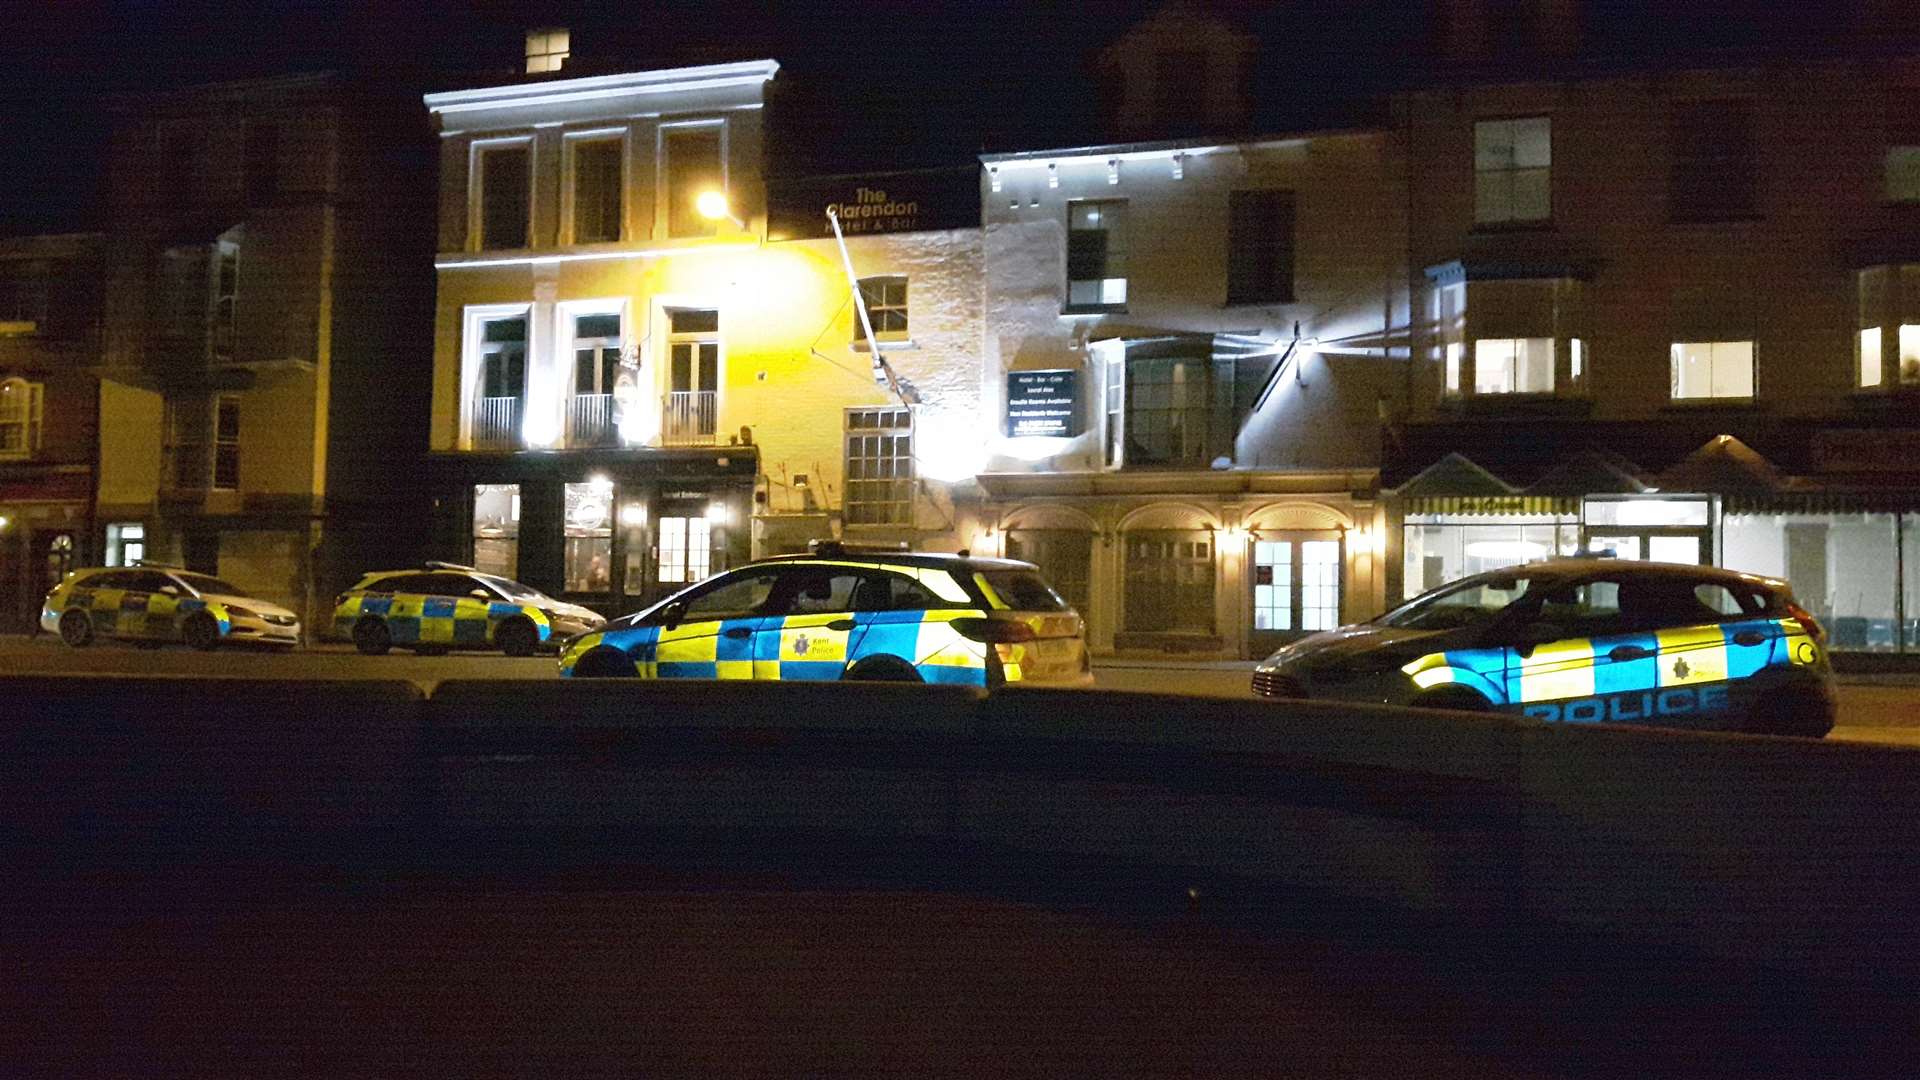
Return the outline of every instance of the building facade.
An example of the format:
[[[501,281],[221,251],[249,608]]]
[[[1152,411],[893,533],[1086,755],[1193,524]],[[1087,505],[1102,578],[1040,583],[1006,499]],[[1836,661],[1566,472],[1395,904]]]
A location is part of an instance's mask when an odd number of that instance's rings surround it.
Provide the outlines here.
[[[0,632],[32,632],[43,597],[65,574],[92,557],[92,507],[96,479],[103,238],[97,234],[64,234],[0,239]]]
[[[104,385],[100,397],[101,458],[94,540],[108,565],[146,556],[218,575],[312,619],[361,568],[420,546],[427,516],[409,481],[424,445],[425,378],[430,186],[409,182],[431,167],[417,110],[389,89],[353,86],[335,76],[313,75],[130,96],[114,101],[109,166]]]
[[[764,92],[778,65],[759,61],[576,77],[540,76],[426,96],[441,139],[441,202],[430,475],[437,506],[435,551],[610,612],[628,611],[744,560],[836,536],[941,547],[961,544],[962,476],[928,458],[926,447],[968,441],[978,395],[980,229],[974,202],[961,217],[911,193],[925,178],[813,178],[789,185],[769,239],[769,192],[762,161]],[[873,320],[879,358],[857,318],[856,287]],[[824,219],[831,205],[848,231],[845,256]]]
[[[1920,68],[1910,59],[1864,57],[1843,62],[1800,60],[1682,70],[1600,71],[1536,81],[1468,82],[1405,94],[1396,102],[1411,184],[1410,274],[1419,299],[1406,409],[1389,437],[1389,593],[1409,596],[1466,573],[1586,548],[1625,557],[1701,562],[1783,576],[1832,631],[1836,650],[1920,653],[1920,241]]]

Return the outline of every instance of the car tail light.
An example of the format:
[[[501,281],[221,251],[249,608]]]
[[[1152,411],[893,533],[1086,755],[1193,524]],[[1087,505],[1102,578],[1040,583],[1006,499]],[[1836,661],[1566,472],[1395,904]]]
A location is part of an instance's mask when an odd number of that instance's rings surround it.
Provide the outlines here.
[[[1032,628],[1024,622],[985,618],[960,618],[952,620],[950,624],[955,631],[970,640],[986,643],[1015,643],[1035,640],[1037,636]]]
[[[1788,602],[1787,609],[1789,616],[1799,623],[1805,633],[1817,644],[1824,646],[1826,642],[1826,632],[1812,614],[1801,607],[1796,603]]]

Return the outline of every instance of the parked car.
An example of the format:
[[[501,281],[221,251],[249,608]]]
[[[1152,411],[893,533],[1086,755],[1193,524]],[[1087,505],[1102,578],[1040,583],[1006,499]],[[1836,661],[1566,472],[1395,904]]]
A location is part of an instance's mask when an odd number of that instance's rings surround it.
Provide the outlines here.
[[[1029,563],[949,554],[857,551],[828,543],[809,554],[775,557],[720,574],[572,642],[560,656],[561,675],[580,677],[709,678],[788,680],[883,680],[993,686],[1009,683],[1088,684],[1092,679],[1081,618]]]
[[[372,571],[337,599],[328,639],[351,641],[363,655],[383,655],[396,645],[425,653],[458,649],[499,650],[510,656],[528,656],[544,647],[557,648],[567,638],[594,630],[605,623],[604,617],[590,609],[553,598],[513,580],[452,563],[432,562],[417,570]]]
[[[1641,724],[1824,737],[1833,728],[1835,702],[1824,631],[1782,581],[1705,566],[1569,558],[1478,574],[1428,592],[1370,622],[1320,633],[1281,648],[1256,666],[1254,693],[1271,698],[1318,698],[1517,713],[1554,722]]]
[[[66,644],[79,649],[105,637],[153,645],[178,641],[198,650],[211,650],[223,644],[249,644],[289,649],[299,645],[301,629],[298,617],[292,611],[248,595],[236,586],[215,577],[157,563],[143,562],[133,566],[87,568],[71,572],[46,596],[39,621],[41,628],[58,633]]]

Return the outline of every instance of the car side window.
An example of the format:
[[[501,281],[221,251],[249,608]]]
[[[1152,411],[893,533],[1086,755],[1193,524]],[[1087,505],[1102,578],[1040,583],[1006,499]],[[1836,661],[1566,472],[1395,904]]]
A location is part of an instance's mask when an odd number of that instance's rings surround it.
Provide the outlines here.
[[[138,584],[132,587],[141,591],[158,593],[170,586],[180,595],[189,595],[188,591],[167,574],[151,571],[142,571],[137,576]]]
[[[419,590],[427,595],[464,598],[473,590],[481,587],[474,581],[465,575],[441,572],[421,575],[422,584]]]
[[[1739,588],[1716,582],[1703,582],[1694,586],[1694,595],[1703,604],[1721,617],[1734,617],[1761,614],[1765,609],[1765,602],[1755,590]]]
[[[116,571],[97,575],[80,582],[77,587],[96,590],[105,589],[125,589],[130,588],[135,575],[128,571]]]
[[[703,591],[681,602],[684,620],[706,620],[734,616],[761,614],[780,579],[780,573],[776,568],[744,572],[718,580]]]
[[[1555,587],[1541,596],[1539,606],[1531,621],[1542,629],[1535,636],[1586,637],[1617,632],[1624,628],[1619,599],[1621,585],[1617,580],[1602,579]]]
[[[422,590],[417,587],[423,575],[405,574],[385,578],[375,581],[368,586],[368,591],[379,593],[395,594],[402,593],[418,593]]]
[[[868,575],[852,568],[822,567],[806,567],[791,571],[789,578],[790,583],[781,612],[788,615],[847,612],[855,610],[854,601],[856,592]]]
[[[1623,619],[1629,628],[1635,630],[1652,630],[1717,621],[1722,616],[1695,594],[1694,583],[1683,580],[1631,580],[1622,583],[1620,597]]]
[[[855,599],[854,611],[924,610],[951,606],[918,581],[900,574],[878,572],[865,575]]]

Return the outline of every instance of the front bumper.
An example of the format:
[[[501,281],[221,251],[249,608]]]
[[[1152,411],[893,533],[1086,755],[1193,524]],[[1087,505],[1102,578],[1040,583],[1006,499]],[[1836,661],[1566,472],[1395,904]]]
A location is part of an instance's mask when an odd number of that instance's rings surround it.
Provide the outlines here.
[[[299,622],[283,623],[272,622],[264,618],[241,618],[231,620],[224,640],[238,644],[252,643],[277,646],[298,646],[301,641],[301,626]]]

